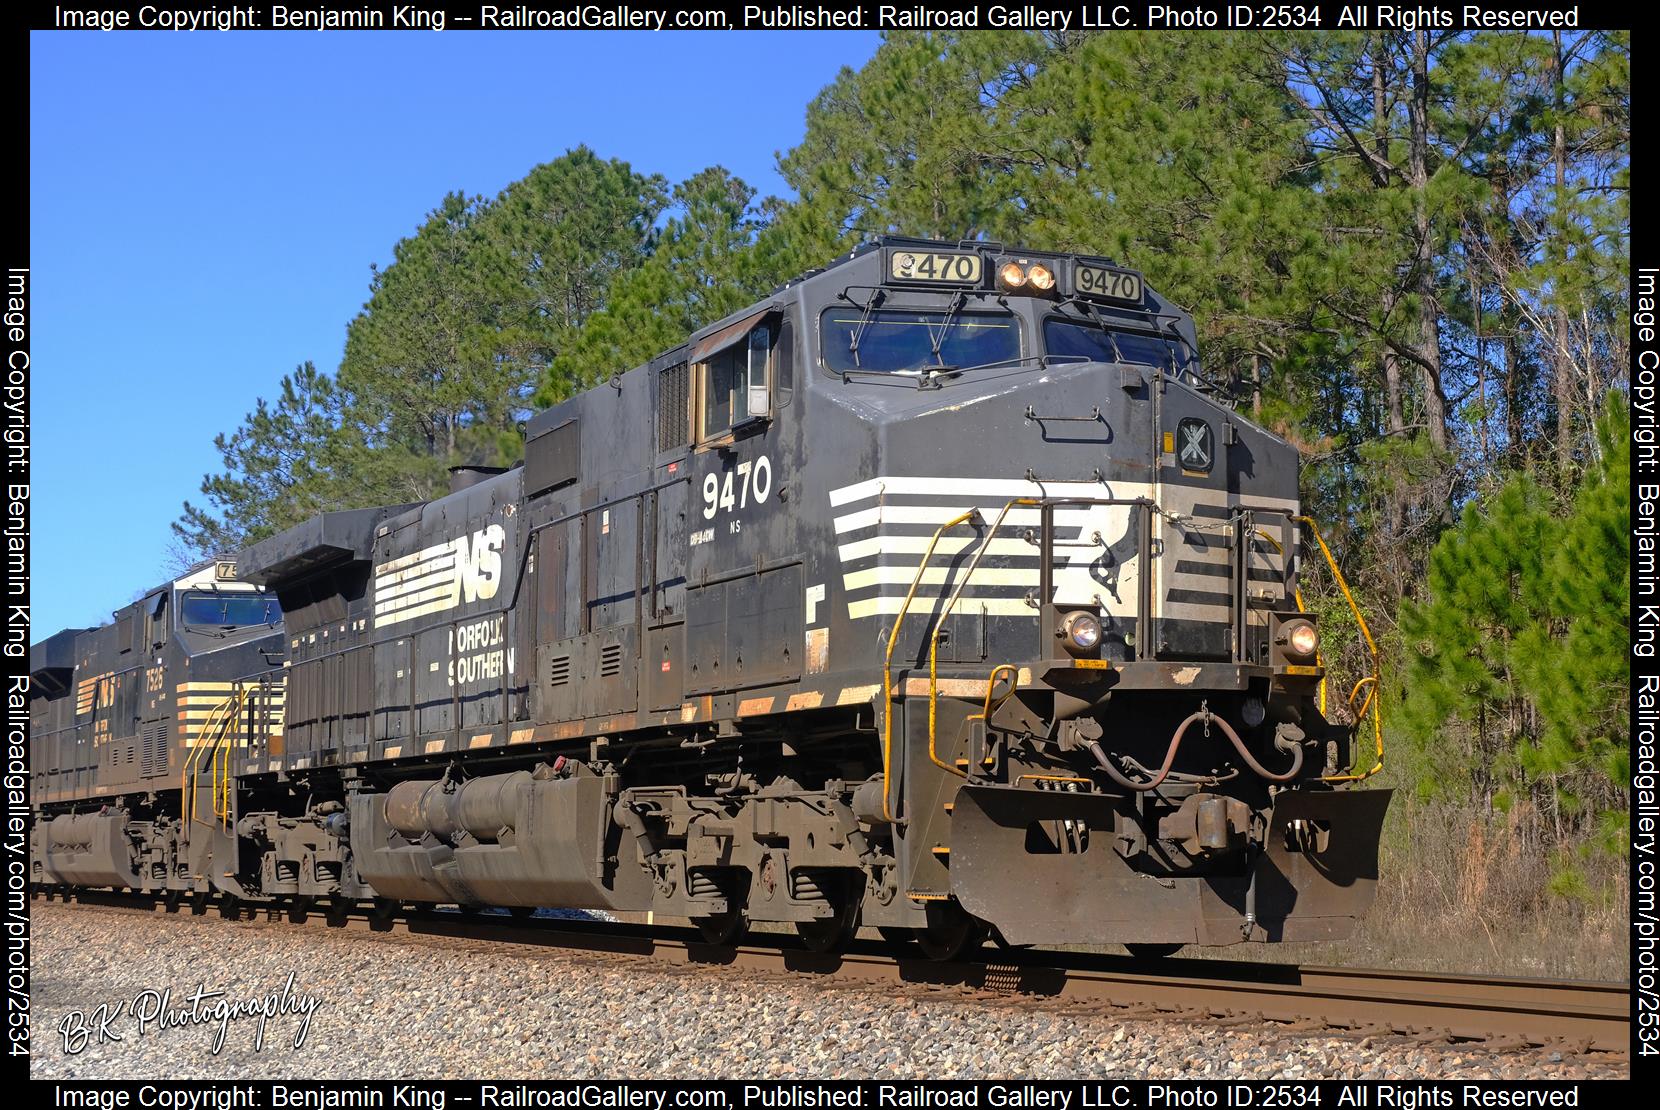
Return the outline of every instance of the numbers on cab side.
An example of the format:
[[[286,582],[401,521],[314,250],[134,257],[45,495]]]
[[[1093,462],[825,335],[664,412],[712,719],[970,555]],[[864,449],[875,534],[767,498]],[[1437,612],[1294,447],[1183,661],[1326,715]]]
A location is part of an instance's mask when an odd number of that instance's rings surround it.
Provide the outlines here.
[[[719,474],[713,472],[706,474],[703,483],[703,518],[712,521],[718,514],[748,507],[750,503],[761,504],[769,500],[772,483],[772,468],[768,456],[762,455],[752,461],[745,460]]]

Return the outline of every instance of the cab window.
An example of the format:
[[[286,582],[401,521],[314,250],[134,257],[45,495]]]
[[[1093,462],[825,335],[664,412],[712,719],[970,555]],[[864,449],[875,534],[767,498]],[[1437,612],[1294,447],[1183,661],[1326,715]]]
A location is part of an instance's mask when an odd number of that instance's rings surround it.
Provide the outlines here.
[[[699,442],[719,438],[737,427],[772,414],[770,364],[773,345],[773,324],[763,323],[736,341],[710,355],[699,367],[702,397]]]
[[[932,367],[973,367],[1013,361],[1020,357],[1020,332],[1014,316],[1008,313],[884,310],[865,312],[851,306],[827,309],[820,324],[825,367],[836,373],[859,372],[916,373]]]
[[[1080,358],[1101,362],[1137,364],[1174,370],[1183,364],[1176,343],[1154,335],[1103,328],[1096,324],[1051,317],[1044,322],[1044,337],[1047,354],[1054,356]]]
[[[180,605],[180,620],[188,628],[217,630],[262,625],[275,625],[283,619],[277,598],[260,594],[191,592],[183,595]]]

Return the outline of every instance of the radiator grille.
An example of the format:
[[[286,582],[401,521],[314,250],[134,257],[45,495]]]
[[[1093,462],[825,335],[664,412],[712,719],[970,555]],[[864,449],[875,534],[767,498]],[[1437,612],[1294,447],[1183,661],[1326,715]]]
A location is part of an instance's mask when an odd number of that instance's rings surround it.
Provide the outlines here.
[[[659,371],[658,406],[658,440],[657,447],[659,452],[682,446],[688,442],[689,430],[688,406],[690,378],[688,364],[681,363]]]

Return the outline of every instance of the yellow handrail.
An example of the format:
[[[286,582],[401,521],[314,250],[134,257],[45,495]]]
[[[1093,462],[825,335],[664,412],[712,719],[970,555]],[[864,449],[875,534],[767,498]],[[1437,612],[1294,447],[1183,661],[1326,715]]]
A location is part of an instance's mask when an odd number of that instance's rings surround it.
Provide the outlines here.
[[[999,708],[1013,694],[1018,686],[1018,668],[1012,664],[1004,663],[994,668],[989,677],[982,712],[980,719],[988,721],[994,710],[992,703],[992,697],[999,674],[1006,671],[1011,675],[1011,685],[1009,691],[996,701]]]
[[[946,530],[979,516],[978,509],[971,509],[946,522],[937,529],[930,541],[892,628],[886,648],[883,669],[884,716],[883,739],[883,814],[888,823],[898,823],[892,807],[892,776],[891,772],[892,726],[894,695],[891,673],[891,662],[902,625],[939,540]]]
[[[966,778],[966,774],[941,760],[936,753],[937,731],[937,652],[940,636],[945,620],[953,610],[1009,512],[1016,505],[1031,506],[1041,504],[1038,500],[1030,498],[1015,498],[1007,502],[988,531],[985,540],[966,569],[935,622],[930,636],[929,661],[928,753],[931,760],[936,766]],[[988,718],[990,697],[997,673],[1009,665],[1004,664],[994,669],[988,681],[986,700]]]
[[[195,820],[195,795],[194,784],[202,754],[211,746],[211,735],[223,710],[233,701],[234,694],[227,697],[212,708],[198,735],[196,744],[181,771],[181,792],[188,805],[181,805],[181,815],[187,824]]]
[[[248,697],[248,687],[243,687],[233,695],[235,704],[225,717],[219,740],[215,745],[211,767],[215,815],[227,829],[232,808],[232,797],[233,773],[231,746],[235,731],[234,726]]]
[[[210,791],[216,819],[227,820],[230,810],[230,798],[233,776],[228,757],[222,762],[220,757],[226,738],[231,735],[231,727],[247,696],[247,688],[241,688],[233,692],[211,710],[199,734],[199,741],[181,773],[181,790],[189,805],[180,809],[187,824],[196,820],[196,781],[204,751],[209,755]]]
[[[1381,688],[1381,663],[1380,654],[1372,635],[1348,584],[1314,520],[1307,516],[1291,517],[1294,522],[1305,525],[1313,536],[1355,618],[1364,638],[1372,663],[1372,673],[1359,681],[1349,696],[1349,705],[1352,711],[1354,699],[1364,687],[1368,692],[1359,712],[1370,710],[1375,742],[1375,764],[1365,772],[1323,776],[1321,781],[1334,782],[1359,781],[1368,778],[1382,769],[1384,762],[1384,749],[1381,725],[1381,697],[1377,696]],[[1361,717],[1357,714],[1354,721],[1358,725]]]

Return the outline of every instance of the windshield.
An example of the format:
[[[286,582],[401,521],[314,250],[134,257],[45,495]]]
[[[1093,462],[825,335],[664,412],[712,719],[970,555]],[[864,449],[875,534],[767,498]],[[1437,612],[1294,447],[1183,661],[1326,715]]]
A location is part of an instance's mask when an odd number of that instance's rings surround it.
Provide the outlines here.
[[[187,627],[209,627],[217,629],[274,624],[282,620],[278,599],[261,594],[235,593],[186,593],[182,599],[180,607],[181,621]]]
[[[1080,357],[1095,361],[1129,363],[1175,369],[1183,363],[1176,343],[1155,336],[1114,330],[1106,330],[1094,323],[1077,322],[1052,316],[1044,322],[1044,337],[1047,353],[1053,356]]]
[[[823,356],[826,366],[834,372],[859,371],[903,372],[941,366],[966,367],[1017,359],[1020,355],[1019,328],[1012,314],[887,310],[865,313],[855,308],[834,308],[824,313],[822,329]]]

